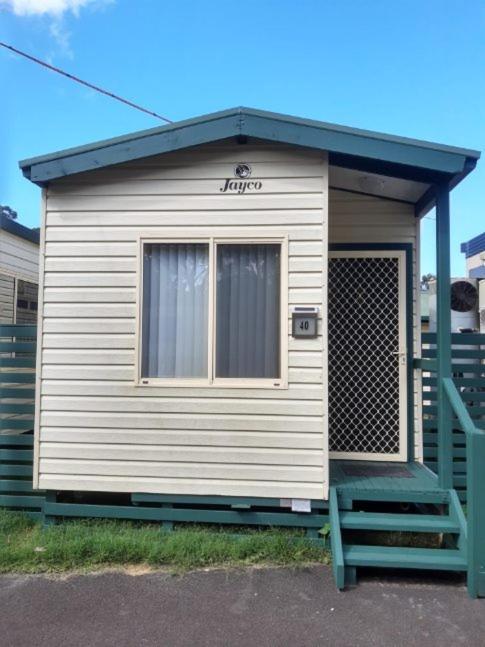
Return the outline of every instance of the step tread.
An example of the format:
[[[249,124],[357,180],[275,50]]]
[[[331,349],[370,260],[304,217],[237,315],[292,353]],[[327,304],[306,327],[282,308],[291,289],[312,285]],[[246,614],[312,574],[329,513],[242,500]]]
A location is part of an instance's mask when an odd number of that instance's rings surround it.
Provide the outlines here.
[[[458,550],[400,547],[360,545],[344,545],[343,550],[345,564],[351,566],[361,566],[407,568],[414,568],[434,570],[451,570],[464,571],[467,567],[466,559]]]
[[[354,487],[350,485],[335,484],[339,497],[360,501],[392,502],[409,503],[449,503],[449,494],[447,490],[438,489],[420,490],[416,489],[402,490],[392,490],[384,488],[378,490],[359,487]]]
[[[347,529],[388,530],[416,532],[457,533],[461,531],[457,522],[448,516],[439,515],[365,512],[353,511],[344,511],[340,513],[340,523],[342,528]]]

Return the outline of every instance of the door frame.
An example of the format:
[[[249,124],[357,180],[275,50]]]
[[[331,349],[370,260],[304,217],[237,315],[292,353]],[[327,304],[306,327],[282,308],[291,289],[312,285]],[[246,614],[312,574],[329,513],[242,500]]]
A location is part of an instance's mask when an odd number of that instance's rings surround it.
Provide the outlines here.
[[[406,348],[406,400],[404,404],[406,413],[406,424],[401,430],[400,439],[402,443],[400,453],[397,458],[391,455],[367,454],[359,458],[355,455],[331,452],[330,459],[389,461],[398,462],[409,462],[414,460],[415,450],[414,383],[413,363],[414,349],[414,336],[413,332],[414,320],[413,297],[414,293],[413,270],[413,261],[414,249],[412,243],[339,243],[329,244],[329,257],[335,252],[404,252],[403,265],[405,276],[405,283],[403,287],[405,314],[404,320]],[[407,443],[403,435],[407,432]]]

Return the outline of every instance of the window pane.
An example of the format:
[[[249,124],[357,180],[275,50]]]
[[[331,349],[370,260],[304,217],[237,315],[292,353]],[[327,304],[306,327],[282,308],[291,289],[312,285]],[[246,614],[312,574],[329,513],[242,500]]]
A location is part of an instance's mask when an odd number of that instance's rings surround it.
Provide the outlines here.
[[[280,244],[222,244],[217,246],[217,283],[216,302],[217,306],[216,329],[216,377],[245,378],[279,378],[280,371]]]
[[[207,244],[163,243],[161,244],[144,244],[143,265],[142,358],[142,377],[190,378],[208,376],[208,289],[209,249]]]
[[[25,324],[37,322],[38,285],[36,284],[18,279],[17,284],[16,322]]]

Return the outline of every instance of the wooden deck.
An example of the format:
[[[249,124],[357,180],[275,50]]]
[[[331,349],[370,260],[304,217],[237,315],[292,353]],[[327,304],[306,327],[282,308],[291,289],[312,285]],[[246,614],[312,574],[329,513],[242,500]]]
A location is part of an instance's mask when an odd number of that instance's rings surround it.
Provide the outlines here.
[[[336,488],[339,495],[345,500],[351,500],[356,499],[378,501],[425,502],[432,502],[436,503],[447,500],[447,491],[440,488],[435,474],[421,463],[370,462],[331,460],[330,465],[330,485]]]

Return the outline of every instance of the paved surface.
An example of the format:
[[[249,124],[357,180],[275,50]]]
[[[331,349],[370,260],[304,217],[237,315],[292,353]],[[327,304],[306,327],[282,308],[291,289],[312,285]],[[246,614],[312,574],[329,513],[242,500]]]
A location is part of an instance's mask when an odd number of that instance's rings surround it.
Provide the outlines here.
[[[375,645],[390,647],[415,645],[485,646],[485,600],[468,600],[462,581],[445,580],[423,583],[399,579],[367,579],[346,593],[336,593],[329,568],[312,567],[303,569],[251,569],[236,571],[203,571],[180,576],[156,573],[135,576],[123,573],[107,573],[54,579],[40,576],[0,576],[0,644],[4,647],[71,647],[216,646],[239,647],[316,646],[349,647]]]

